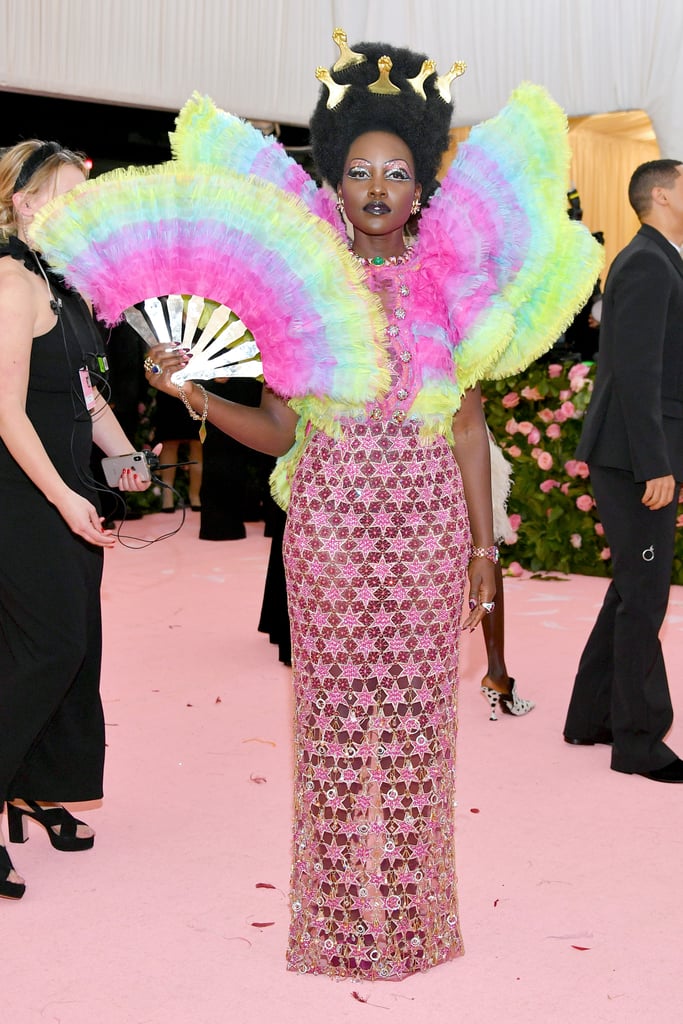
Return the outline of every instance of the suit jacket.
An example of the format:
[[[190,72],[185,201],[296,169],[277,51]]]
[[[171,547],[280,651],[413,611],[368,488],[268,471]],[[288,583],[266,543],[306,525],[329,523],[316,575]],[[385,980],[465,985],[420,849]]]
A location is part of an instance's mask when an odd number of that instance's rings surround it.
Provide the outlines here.
[[[652,226],[642,225],[638,233],[616,258],[610,270],[604,290],[597,371],[594,390],[584,423],[576,458],[598,465],[631,471],[638,482],[672,474],[678,482],[683,481],[683,260],[671,243]]]

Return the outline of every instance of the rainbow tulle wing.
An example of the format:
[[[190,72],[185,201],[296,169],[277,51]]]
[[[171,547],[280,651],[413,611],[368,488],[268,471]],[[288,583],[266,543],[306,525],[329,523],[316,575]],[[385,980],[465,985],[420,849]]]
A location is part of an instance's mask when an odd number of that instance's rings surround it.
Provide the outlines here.
[[[301,202],[266,181],[205,166],[194,169],[172,163],[156,167],[111,172],[83,184],[44,207],[33,221],[32,240],[66,281],[91,299],[100,318],[110,325],[119,321],[125,311],[155,297],[198,296],[233,310],[253,337],[261,353],[266,383],[282,397],[327,396],[340,404],[358,408],[382,392],[389,381],[381,339],[386,321],[378,301],[365,286],[360,268],[334,230],[324,221],[311,215]]]
[[[265,136],[250,123],[217,107],[210,98],[195,91],[181,110],[176,120],[176,129],[169,136],[174,159],[180,163],[195,167],[201,164],[208,164],[242,174],[253,175],[278,187],[301,200],[311,212],[325,220],[345,237],[343,223],[336,210],[335,196],[326,189],[321,189],[298,162],[289,156],[283,146],[272,136]]]
[[[419,247],[424,259],[434,253],[436,272],[452,313],[453,328],[460,339],[456,357],[459,384],[463,389],[481,380],[513,375],[550,348],[590,295],[603,263],[603,250],[584,226],[568,219],[566,195],[570,154],[564,113],[541,86],[525,83],[514,92],[508,105],[495,117],[473,128],[468,140],[461,145],[440,189],[421,217]]]

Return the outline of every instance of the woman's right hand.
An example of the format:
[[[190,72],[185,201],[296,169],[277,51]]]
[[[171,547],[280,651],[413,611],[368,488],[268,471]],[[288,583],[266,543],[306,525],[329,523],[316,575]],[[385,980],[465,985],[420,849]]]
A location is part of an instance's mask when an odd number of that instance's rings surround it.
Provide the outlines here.
[[[190,355],[187,350],[181,347],[173,347],[163,344],[159,344],[149,349],[144,364],[146,378],[149,384],[156,388],[176,397],[178,393],[178,387],[171,383],[171,376],[186,365],[189,360]]]
[[[56,502],[56,506],[62,517],[73,532],[91,544],[103,547],[114,547],[116,540],[113,531],[103,529],[103,522],[104,518],[99,515],[97,510],[91,502],[73,490],[68,489],[62,499]]]

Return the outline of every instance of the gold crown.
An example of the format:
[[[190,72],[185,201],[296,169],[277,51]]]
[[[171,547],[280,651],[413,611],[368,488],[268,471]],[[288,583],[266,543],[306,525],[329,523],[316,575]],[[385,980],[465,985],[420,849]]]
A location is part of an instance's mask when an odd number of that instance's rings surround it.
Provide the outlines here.
[[[339,57],[333,66],[332,71],[337,72],[366,61],[367,56],[350,49],[346,32],[340,28],[335,28],[332,38],[340,50]],[[384,55],[377,61],[379,74],[378,78],[366,87],[370,92],[383,95],[396,95],[402,91],[390,81],[390,73],[393,65],[390,56]],[[317,67],[315,74],[319,81],[326,85],[328,90],[327,109],[333,109],[340,104],[351,84],[341,85],[335,81],[327,68]],[[466,62],[456,61],[447,73],[436,78],[433,87],[447,104],[451,101],[450,88],[452,81],[465,73]],[[426,79],[436,72],[436,63],[432,60],[424,60],[417,76],[407,80],[417,95],[426,100],[424,85]]]

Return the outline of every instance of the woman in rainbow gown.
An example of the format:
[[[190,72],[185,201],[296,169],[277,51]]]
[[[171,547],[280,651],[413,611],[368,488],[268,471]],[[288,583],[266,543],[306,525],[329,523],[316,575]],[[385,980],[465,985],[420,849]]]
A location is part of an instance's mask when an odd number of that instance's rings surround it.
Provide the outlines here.
[[[495,606],[495,549],[491,509],[489,445],[477,381],[516,372],[550,346],[592,288],[600,258],[589,232],[565,217],[567,158],[564,115],[540,87],[522,86],[502,113],[474,131],[438,187],[436,177],[449,140],[451,80],[464,70],[459,64],[441,77],[424,55],[382,44],[347,45],[345,34],[336,32],[340,58],[331,70],[317,69],[322,91],[311,122],[312,156],[334,196],[314,186],[272,140],[195,98],[180,118],[173,153],[182,162],[184,131],[195,134],[193,159],[243,173],[245,194],[259,175],[296,196],[313,229],[323,221],[346,239],[349,251],[338,255],[338,289],[348,288],[342,270],[349,261],[379,327],[377,339],[349,332],[337,352],[305,351],[284,339],[276,353],[271,331],[248,322],[262,352],[265,386],[260,408],[248,408],[220,399],[189,379],[177,386],[170,378],[187,363],[187,353],[162,343],[149,351],[148,379],[237,440],[280,458],[273,477],[274,496],[288,509],[284,553],[292,634],[295,758],[291,925],[287,961],[293,971],[393,981],[453,959],[463,953],[454,856],[454,795],[459,639],[462,629],[474,629]],[[332,392],[342,374],[354,382],[354,401],[340,402]],[[300,252],[291,255],[303,275],[311,265]],[[243,299],[255,304],[255,287]]]

